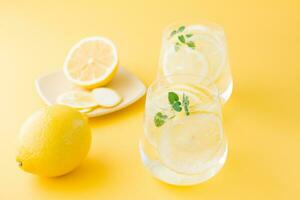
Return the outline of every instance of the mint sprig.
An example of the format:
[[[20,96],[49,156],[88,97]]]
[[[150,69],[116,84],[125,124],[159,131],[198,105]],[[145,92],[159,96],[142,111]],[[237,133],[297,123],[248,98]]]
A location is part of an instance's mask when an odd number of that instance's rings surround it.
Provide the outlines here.
[[[180,26],[177,31],[179,32],[183,32],[185,30],[185,26]]]
[[[170,34],[169,38],[173,37],[175,35],[184,31],[185,30],[185,26],[180,26],[177,30],[173,30]]]
[[[187,116],[190,114],[189,109],[189,101],[188,96],[187,96],[183,93],[182,103],[184,108],[184,110]]]
[[[177,32],[176,30],[173,30],[170,35],[170,37],[174,36]]]
[[[184,110],[186,115],[188,116],[190,114],[189,109],[189,101],[188,96],[186,96],[183,92],[182,103],[179,99],[179,96],[174,92],[168,92],[168,98],[169,104],[170,104],[172,109],[177,112],[182,112],[180,111]],[[157,112],[155,116],[154,117],[154,122],[156,127],[160,127],[167,121],[165,120],[171,119],[175,117],[175,115],[173,115],[169,117],[161,112]]]
[[[178,38],[179,41],[184,44],[186,40],[185,41],[185,36],[183,35],[179,35]]]
[[[182,110],[181,103],[179,100],[179,99],[178,95],[174,92],[169,92],[168,95],[168,99],[170,104],[175,111],[180,112]]]
[[[190,41],[186,43],[188,47],[193,48],[191,49],[195,49],[195,47],[196,47],[194,42],[192,41]]]
[[[168,117],[169,116],[162,114],[164,113],[158,112],[154,117],[154,122],[157,127],[158,127],[162,126],[165,122],[165,121]]]
[[[179,50],[181,46],[185,45],[190,48],[193,49],[195,49],[196,46],[194,42],[190,40],[193,35],[192,33],[183,34],[184,30],[185,30],[185,26],[180,26],[177,30],[173,30],[170,34],[169,38],[171,38],[177,35],[177,40],[179,41],[175,43],[175,51],[177,51]]]

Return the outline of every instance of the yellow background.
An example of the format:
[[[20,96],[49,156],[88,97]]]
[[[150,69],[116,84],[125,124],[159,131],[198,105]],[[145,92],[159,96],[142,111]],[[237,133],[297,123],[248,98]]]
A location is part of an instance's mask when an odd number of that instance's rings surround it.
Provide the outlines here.
[[[0,104],[1,108],[0,155],[0,200],[28,199],[32,200],[75,199],[114,199],[121,200],[130,199],[199,200],[228,199],[233,200],[276,199],[300,199],[300,62],[300,2],[288,0],[263,0],[240,1],[193,0],[113,1],[59,1],[12,1],[0,0]],[[61,69],[66,54],[74,43],[86,36],[101,35],[111,38],[118,47],[121,65],[137,75],[147,86],[153,81],[156,73],[161,42],[161,32],[166,25],[177,20],[192,18],[206,19],[222,25],[226,31],[234,82],[234,94],[223,110],[225,130],[229,141],[229,156],[225,166],[217,176],[202,184],[190,187],[177,187],[164,184],[152,178],[141,163],[138,151],[138,141],[143,131],[142,122],[144,107],[144,98],[128,108],[113,114],[90,120],[93,132],[93,143],[88,157],[79,169],[64,177],[53,179],[40,178],[21,171],[15,162],[16,140],[20,126],[29,114],[44,105],[35,90],[34,81],[38,76]]]

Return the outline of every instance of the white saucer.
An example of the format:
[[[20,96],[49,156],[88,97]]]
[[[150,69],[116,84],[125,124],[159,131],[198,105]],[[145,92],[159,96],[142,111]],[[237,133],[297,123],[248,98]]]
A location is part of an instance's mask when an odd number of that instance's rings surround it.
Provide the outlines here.
[[[121,95],[123,99],[121,103],[116,106],[111,108],[107,108],[99,107],[90,112],[85,114],[89,117],[94,117],[99,116],[113,112],[124,108],[135,102],[139,99],[145,94],[146,90],[145,86],[138,78],[128,71],[121,67],[120,67],[118,71],[113,79],[109,84],[105,86],[113,89],[117,91]],[[56,104],[56,98],[61,94],[68,91],[73,90],[83,90],[69,82],[64,75],[62,70],[54,73],[44,76],[36,80],[35,84],[38,93],[45,103],[49,105]]]

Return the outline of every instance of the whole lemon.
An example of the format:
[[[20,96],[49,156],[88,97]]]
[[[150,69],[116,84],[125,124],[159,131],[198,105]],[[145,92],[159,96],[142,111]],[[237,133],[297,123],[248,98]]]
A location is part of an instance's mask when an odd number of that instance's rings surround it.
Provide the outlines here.
[[[91,132],[89,127],[87,118],[82,114],[74,109],[66,106],[58,105],[52,105],[39,110],[30,116],[21,127],[17,160],[19,162],[19,166],[25,171],[39,175],[49,177],[53,177],[63,175],[73,170],[82,162],[89,150],[91,142]]]

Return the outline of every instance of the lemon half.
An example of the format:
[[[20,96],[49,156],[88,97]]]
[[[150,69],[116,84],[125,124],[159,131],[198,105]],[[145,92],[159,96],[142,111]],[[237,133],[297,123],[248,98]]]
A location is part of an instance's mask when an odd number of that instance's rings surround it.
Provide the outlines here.
[[[92,37],[83,39],[80,41],[70,50],[64,63],[64,72],[67,78],[73,83],[80,86],[87,88],[93,88],[107,84],[113,77],[117,70],[118,62],[118,57],[117,50],[113,42],[106,38],[98,36],[99,37]]]

